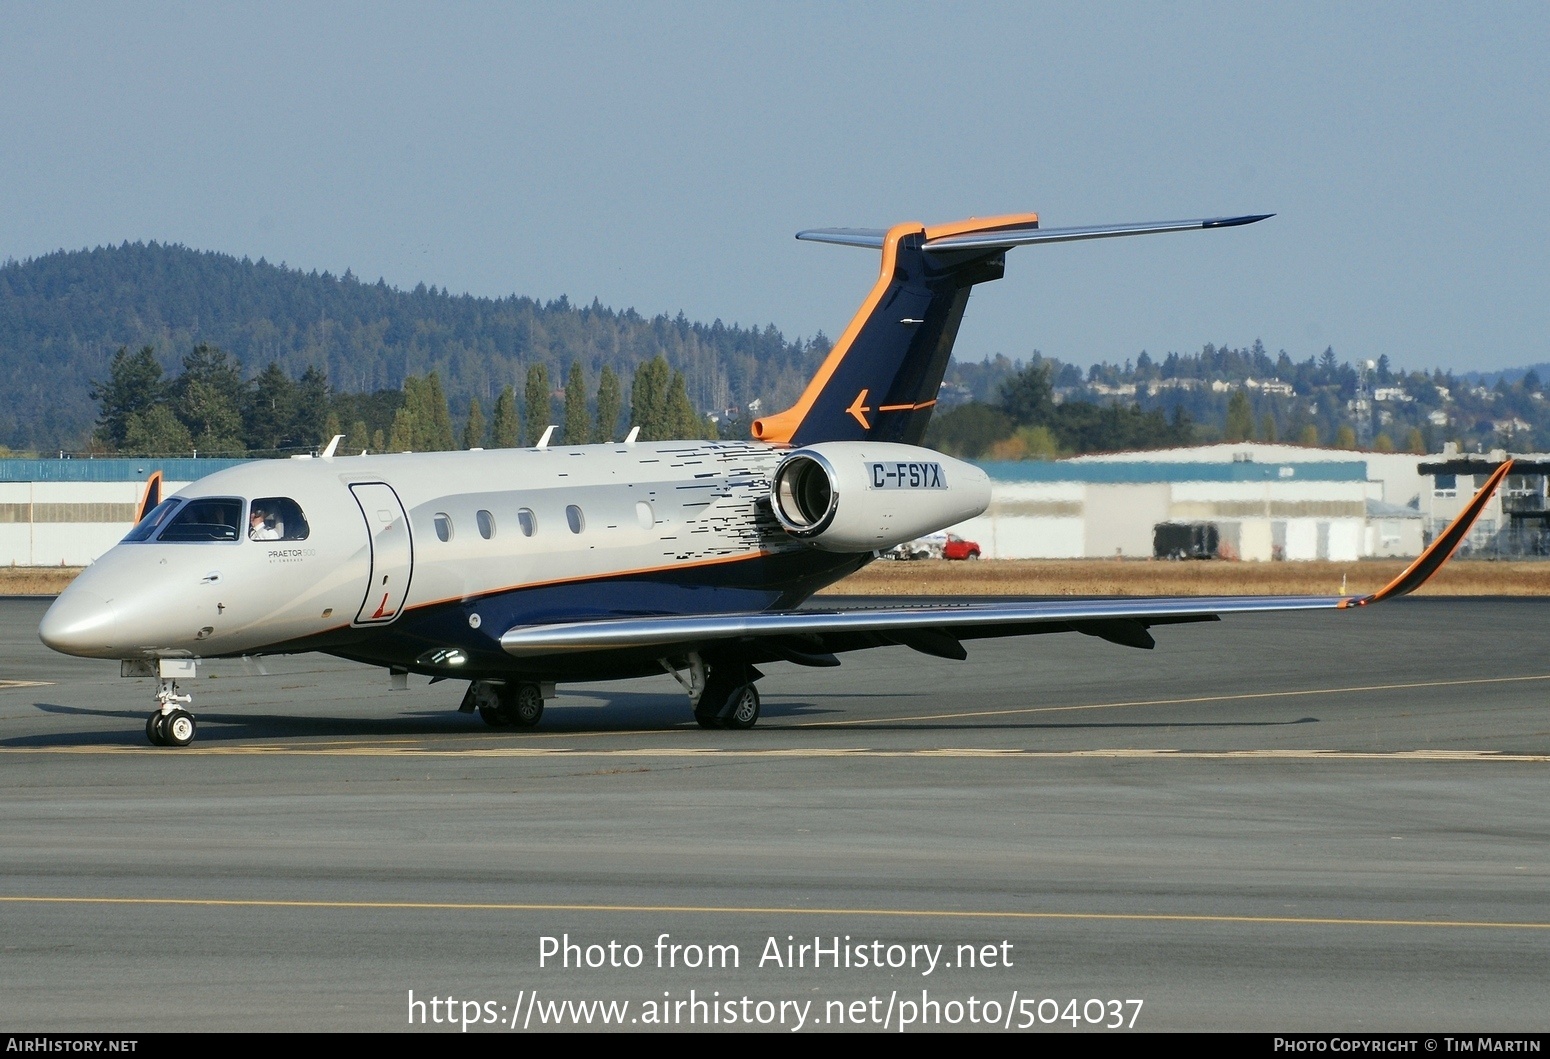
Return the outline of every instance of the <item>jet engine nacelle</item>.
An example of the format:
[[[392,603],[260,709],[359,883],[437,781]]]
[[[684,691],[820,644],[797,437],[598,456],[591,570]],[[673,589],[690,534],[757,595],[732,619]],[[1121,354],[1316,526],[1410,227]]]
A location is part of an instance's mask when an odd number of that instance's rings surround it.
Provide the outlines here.
[[[789,534],[825,551],[852,553],[886,549],[980,515],[988,506],[991,496],[988,476],[979,468],[928,449],[899,444],[863,442],[825,442],[798,449],[788,454],[775,472],[772,485],[772,509]]]

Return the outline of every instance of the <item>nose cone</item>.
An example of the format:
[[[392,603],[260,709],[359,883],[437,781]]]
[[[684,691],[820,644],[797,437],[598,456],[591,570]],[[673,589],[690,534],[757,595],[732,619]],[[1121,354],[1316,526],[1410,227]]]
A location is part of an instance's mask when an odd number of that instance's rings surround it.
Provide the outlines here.
[[[117,657],[114,635],[117,624],[114,608],[104,597],[75,585],[66,588],[47,611],[39,627],[40,638],[49,647],[62,653],[87,657]]]

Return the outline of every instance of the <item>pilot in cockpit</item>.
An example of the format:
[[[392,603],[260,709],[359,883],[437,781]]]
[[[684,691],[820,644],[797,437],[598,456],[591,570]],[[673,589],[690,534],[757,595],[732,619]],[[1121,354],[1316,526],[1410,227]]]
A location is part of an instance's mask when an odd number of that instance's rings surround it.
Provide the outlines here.
[[[257,541],[270,541],[283,539],[283,527],[279,522],[274,512],[255,504],[250,512],[250,539]]]

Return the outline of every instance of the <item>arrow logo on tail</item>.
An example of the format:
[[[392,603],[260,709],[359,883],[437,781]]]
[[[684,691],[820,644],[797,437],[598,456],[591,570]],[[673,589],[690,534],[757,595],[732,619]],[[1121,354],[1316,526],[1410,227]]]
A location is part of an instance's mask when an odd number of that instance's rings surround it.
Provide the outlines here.
[[[869,389],[863,389],[858,394],[854,402],[845,410],[855,418],[864,430],[870,430],[870,424],[865,414],[873,410],[864,404],[868,394]]]

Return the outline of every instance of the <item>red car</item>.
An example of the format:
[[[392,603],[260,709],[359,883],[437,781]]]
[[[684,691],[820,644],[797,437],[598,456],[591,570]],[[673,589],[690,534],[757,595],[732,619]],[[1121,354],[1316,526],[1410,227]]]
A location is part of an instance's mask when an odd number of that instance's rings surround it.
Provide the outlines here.
[[[942,554],[944,559],[953,560],[976,560],[980,558],[981,554],[980,546],[975,542],[967,540],[955,534],[947,534],[947,542],[943,545]]]

